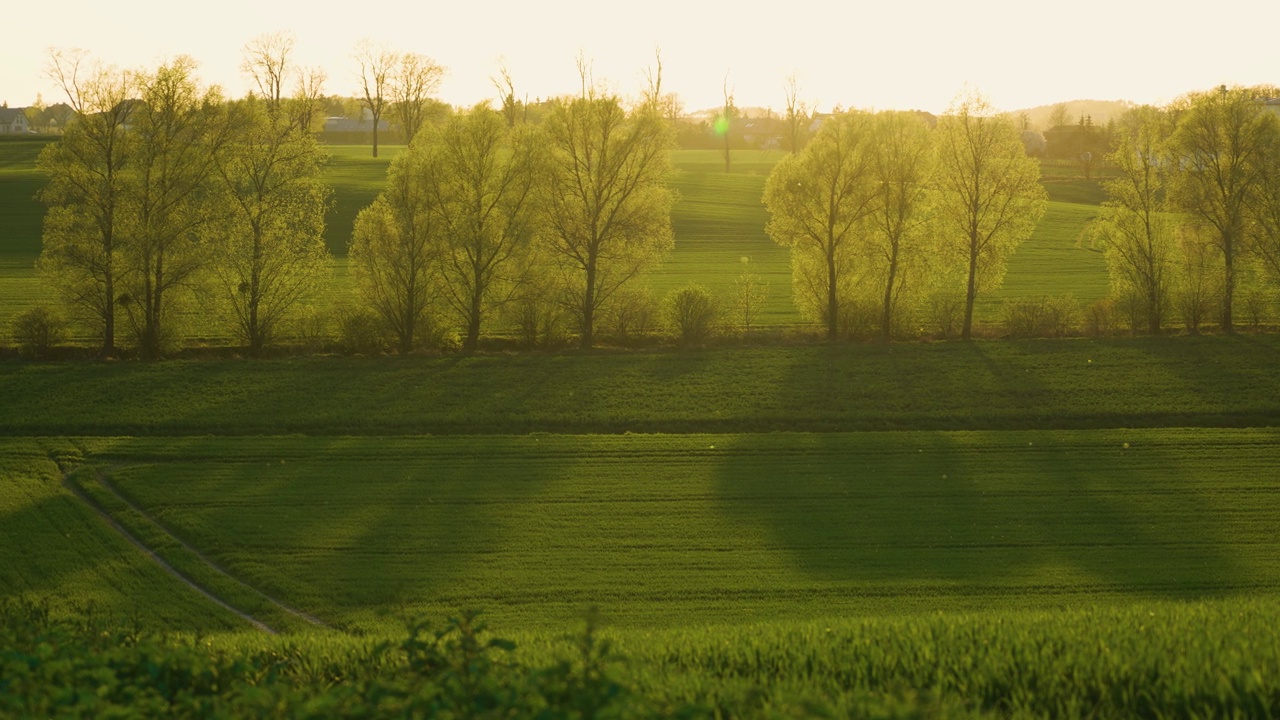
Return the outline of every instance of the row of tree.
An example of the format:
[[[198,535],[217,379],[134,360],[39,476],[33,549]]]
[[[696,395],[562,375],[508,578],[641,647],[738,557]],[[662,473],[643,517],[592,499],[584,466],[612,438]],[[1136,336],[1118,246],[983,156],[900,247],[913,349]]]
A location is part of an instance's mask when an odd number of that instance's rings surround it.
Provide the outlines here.
[[[41,194],[47,208],[39,268],[100,339],[103,356],[115,354],[122,325],[143,356],[156,357],[177,340],[176,322],[193,286],[205,290],[205,303],[230,317],[242,340],[256,352],[272,342],[288,314],[331,274],[331,261],[321,235],[330,193],[317,179],[324,155],[301,117],[299,103],[276,96],[253,96],[231,103],[196,81],[193,61],[181,57],[145,73],[85,66],[79,56],[56,56],[53,68],[77,113],[60,139],[43,150],[37,163],[50,179]]]
[[[1217,308],[1221,314],[1220,327],[1226,332],[1234,331],[1237,289],[1246,281],[1263,278],[1280,279],[1280,116],[1276,103],[1280,93],[1275,87],[1223,87],[1210,91],[1189,94],[1164,107],[1137,107],[1120,120],[1109,159],[1117,175],[1104,184],[1109,196],[1093,229],[1095,239],[1106,251],[1115,296],[1136,307],[1149,333],[1157,333],[1170,320],[1174,299],[1192,308],[1189,316],[1194,323],[1200,308]]]
[[[1009,257],[1034,229],[1043,213],[1045,198],[1037,161],[1026,155],[1019,130],[1010,118],[993,113],[980,97],[966,97],[932,127],[921,114],[897,112],[848,112],[828,118],[805,149],[780,161],[767,180],[764,201],[772,216],[766,230],[776,242],[791,247],[794,297],[803,312],[825,325],[828,338],[837,339],[851,314],[863,314],[868,305],[878,307],[880,333],[886,341],[894,333],[902,307],[922,300],[927,294],[964,289],[962,337],[971,337],[974,305],[978,295],[1000,285]]]
[[[144,73],[82,67],[80,57],[55,56],[53,67],[77,113],[60,142],[49,146],[39,160],[49,179],[42,269],[72,306],[98,331],[105,356],[114,353],[121,324],[144,356],[159,356],[175,338],[175,322],[195,287],[201,301],[227,317],[251,352],[264,350],[325,282],[331,263],[321,237],[330,192],[318,180],[324,154],[309,130],[316,95],[303,79],[295,96],[284,96],[288,51],[278,38],[247,46],[245,68],[259,88],[244,100],[228,101],[196,81],[191,61],[181,58]],[[582,95],[552,100],[537,124],[524,122],[510,84],[501,110],[481,106],[422,122],[408,148],[391,165],[385,190],[358,216],[349,253],[359,304],[408,353],[441,327],[456,328],[470,351],[501,313],[534,337],[554,317],[567,317],[583,348],[592,348],[602,315],[626,324],[638,279],[672,247],[670,172],[675,133],[660,66],[634,108],[594,86],[584,65]],[[881,337],[889,339],[928,297],[961,295],[961,336],[971,337],[976,298],[1000,285],[1010,255],[1032,232],[1045,209],[1038,162],[1027,156],[1017,122],[993,112],[980,97],[966,97],[940,119],[918,113],[841,112],[824,118],[816,135],[777,165],[766,183],[767,233],[792,251],[794,297],[803,312],[835,339],[856,319],[875,314]],[[1117,296],[1141,299],[1153,332],[1165,321],[1174,269],[1221,263],[1222,328],[1232,330],[1232,302],[1243,262],[1280,268],[1280,127],[1263,102],[1268,89],[1225,89],[1186,97],[1166,109],[1138,108],[1118,124],[1109,200],[1093,230],[1108,254]],[[397,55],[378,66],[421,67],[420,60]],[[809,116],[788,90],[790,120]],[[427,88],[439,68],[421,75]]]

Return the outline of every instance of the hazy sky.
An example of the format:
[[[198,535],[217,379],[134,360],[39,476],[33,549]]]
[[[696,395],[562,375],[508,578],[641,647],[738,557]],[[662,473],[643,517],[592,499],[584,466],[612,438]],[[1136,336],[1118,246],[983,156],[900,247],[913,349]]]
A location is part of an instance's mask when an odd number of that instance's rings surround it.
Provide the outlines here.
[[[336,3],[290,0],[238,0],[193,4],[154,0],[66,0],[60,3],[14,2],[0,13],[0,101],[25,107],[41,92],[48,103],[62,98],[43,74],[50,47],[83,48],[106,62],[127,67],[153,65],[168,56],[185,53],[199,61],[201,78],[239,96],[249,87],[238,70],[242,45],[259,34],[288,29],[297,37],[295,60],[327,69],[326,94],[355,95],[357,84],[350,52],[359,38],[368,37],[398,49],[426,54],[450,69],[440,96],[452,104],[468,105],[496,95],[489,81],[502,57],[512,72],[519,93],[534,98],[574,92],[579,86],[574,61],[580,51],[593,62],[595,78],[622,95],[636,96],[658,45],[663,49],[664,87],[680,94],[690,111],[719,105],[726,72],[739,106],[781,106],[784,77],[796,71],[803,95],[826,111],[833,106],[943,110],[967,82],[1004,110],[1081,98],[1164,102],[1186,91],[1223,84],[1280,83],[1280,3],[1273,0],[1219,0],[1212,2],[1133,0],[1075,0],[1044,2],[911,0],[887,2],[772,2],[541,0],[537,2],[393,0]]]

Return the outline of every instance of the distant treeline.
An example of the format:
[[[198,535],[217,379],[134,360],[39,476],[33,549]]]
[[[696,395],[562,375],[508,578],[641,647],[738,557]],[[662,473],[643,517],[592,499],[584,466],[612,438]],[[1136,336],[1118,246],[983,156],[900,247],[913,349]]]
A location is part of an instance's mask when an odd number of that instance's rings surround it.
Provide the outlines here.
[[[670,172],[679,114],[657,75],[632,106],[584,80],[582,94],[526,105],[509,92],[501,107],[454,111],[428,97],[442,71],[427,59],[366,47],[361,55],[372,127],[388,112],[412,140],[391,164],[386,187],[357,218],[348,251],[355,292],[337,308],[319,306],[332,262],[321,236],[331,192],[319,179],[325,156],[312,131],[324,107],[314,76],[289,97],[282,90],[287,68],[266,39],[246,49],[246,67],[260,88],[242,100],[229,100],[199,82],[185,57],[143,72],[88,66],[80,56],[55,56],[54,66],[75,112],[38,160],[50,181],[40,196],[48,206],[39,267],[72,319],[111,357],[123,347],[156,358],[182,346],[192,318],[218,318],[254,355],[291,340],[371,352],[457,347],[472,352],[496,325],[525,348],[574,341],[590,349],[602,333],[617,341],[665,330],[687,345],[704,344],[723,332],[751,334],[764,289],[747,264],[730,297],[717,297],[694,283],[657,303],[638,281],[672,248]],[[804,317],[822,326],[828,339],[972,336],[975,299],[1000,287],[1009,257],[1034,229],[1046,203],[1038,161],[1028,156],[1025,130],[977,96],[963,97],[948,114],[849,111],[816,118],[791,95],[780,123],[792,152],[774,167],[764,190],[769,236],[792,251],[793,295]],[[1166,108],[1136,107],[1110,126],[1108,197],[1088,237],[1107,254],[1114,296],[1084,309],[1069,298],[1039,298],[1006,305],[1003,330],[1014,335],[1058,335],[1118,328],[1157,333],[1175,317],[1192,333],[1214,320],[1225,333],[1234,331],[1240,297],[1252,325],[1264,316],[1280,270],[1280,129],[1274,88],[1224,88],[1187,95]],[[17,318],[18,343],[37,355],[60,339],[59,312],[41,306]],[[735,117],[728,96],[721,133]],[[727,172],[735,148],[722,144]]]

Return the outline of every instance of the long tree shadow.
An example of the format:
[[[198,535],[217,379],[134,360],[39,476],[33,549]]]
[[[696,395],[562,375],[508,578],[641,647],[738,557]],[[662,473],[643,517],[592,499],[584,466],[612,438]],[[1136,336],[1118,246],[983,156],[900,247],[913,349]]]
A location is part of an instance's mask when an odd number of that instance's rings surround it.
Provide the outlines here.
[[[1230,452],[1181,453],[1179,431],[1008,431],[823,433],[737,438],[718,469],[718,491],[721,509],[738,522],[766,528],[776,551],[787,553],[818,589],[839,595],[995,597],[1034,602],[1033,596],[1086,598],[1103,596],[1200,597],[1280,585],[1280,572],[1264,556],[1280,547],[1257,539],[1241,541],[1257,522],[1280,522],[1275,496],[1247,519],[1218,504],[1223,496],[1249,493],[1251,458],[1234,468]],[[990,387],[1027,408],[1044,389],[1014,367],[988,361],[978,347],[969,371],[986,370],[969,382]]]
[[[471,601],[483,604],[483,592],[457,598],[456,590],[502,539],[504,516],[493,507],[518,506],[523,498],[538,491],[546,466],[506,443],[487,444],[482,438],[227,438],[190,440],[180,455],[157,461],[144,442],[134,453],[116,447],[114,484],[176,536],[205,553],[234,576],[265,593],[336,624],[367,623],[373,616],[415,605]]]

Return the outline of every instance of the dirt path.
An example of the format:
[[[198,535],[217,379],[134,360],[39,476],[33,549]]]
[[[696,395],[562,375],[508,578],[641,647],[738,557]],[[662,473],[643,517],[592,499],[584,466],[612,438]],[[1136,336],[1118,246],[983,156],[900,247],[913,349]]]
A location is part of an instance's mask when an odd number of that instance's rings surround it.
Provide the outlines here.
[[[141,551],[175,579],[217,605],[227,610],[259,630],[271,634],[278,634],[277,630],[259,619],[234,607],[171,565],[113,518],[70,477],[70,472],[58,465],[62,473],[63,485],[127,541]],[[161,525],[121,494],[100,471],[94,477],[106,491],[169,537],[173,541],[217,573],[255,593],[280,610],[317,627],[331,629],[327,624],[315,617],[291,607],[265,594],[231,575],[201,553],[170,533]]]

